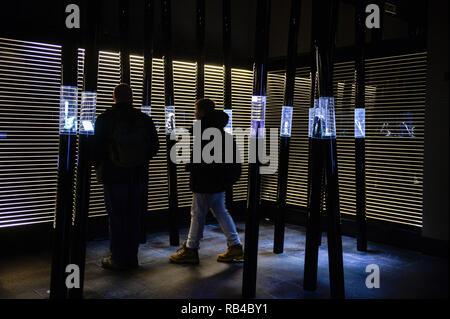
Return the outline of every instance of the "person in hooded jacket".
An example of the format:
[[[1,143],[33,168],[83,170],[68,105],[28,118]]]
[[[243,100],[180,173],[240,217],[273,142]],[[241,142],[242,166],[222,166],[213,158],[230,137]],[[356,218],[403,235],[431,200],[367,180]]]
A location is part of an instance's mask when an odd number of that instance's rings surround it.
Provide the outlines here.
[[[201,161],[197,163],[192,161],[186,165],[186,169],[190,172],[190,187],[193,194],[193,200],[191,210],[191,221],[190,228],[187,240],[182,244],[177,253],[170,256],[170,261],[174,263],[193,264],[199,264],[199,259],[198,251],[202,237],[207,213],[210,209],[218,222],[226,238],[228,248],[226,252],[217,256],[217,261],[222,262],[241,262],[243,259],[243,248],[233,220],[226,208],[225,203],[225,190],[238,180],[241,172],[241,165],[238,163],[226,164],[225,159],[226,146],[225,139],[227,134],[233,140],[231,136],[223,130],[228,122],[228,115],[224,112],[219,110],[215,110],[215,103],[209,99],[199,99],[195,105],[195,118],[200,121],[201,127],[201,135],[206,130],[211,128],[219,130],[223,142],[220,144],[222,148],[222,160],[209,162],[203,158],[203,148],[211,141],[207,140],[201,140],[201,154],[200,152]],[[233,141],[233,154],[237,152],[236,144]],[[195,129],[194,129],[194,140],[202,136],[196,136]]]

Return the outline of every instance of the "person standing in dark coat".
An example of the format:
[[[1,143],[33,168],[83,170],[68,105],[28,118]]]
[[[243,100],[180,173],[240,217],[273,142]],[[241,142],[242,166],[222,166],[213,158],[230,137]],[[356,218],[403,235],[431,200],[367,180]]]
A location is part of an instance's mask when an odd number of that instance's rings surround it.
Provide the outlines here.
[[[195,118],[200,121],[201,129],[197,136],[194,128],[194,144],[196,139],[201,139],[205,130],[215,131],[221,137],[221,154],[219,162],[206,160],[203,155],[204,146],[210,142],[201,140],[201,148],[198,157],[202,159],[197,163],[192,161],[187,165],[187,169],[190,173],[190,187],[193,194],[193,199],[191,211],[191,224],[187,241],[183,243],[177,253],[170,256],[170,261],[174,263],[193,264],[199,264],[198,250],[202,237],[207,213],[210,209],[218,222],[227,240],[228,248],[226,252],[217,256],[217,262],[241,262],[243,258],[243,249],[233,220],[225,206],[225,190],[239,179],[241,172],[241,163],[226,163],[225,154],[228,150],[226,146],[226,138],[231,141],[233,157],[237,151],[236,145],[233,140],[232,136],[225,132],[224,128],[228,122],[228,116],[225,112],[215,109],[215,103],[209,99],[199,99],[195,105]],[[214,148],[214,152],[219,151]]]
[[[113,99],[115,103],[110,109],[98,116],[95,125],[95,159],[94,163],[98,181],[104,185],[104,197],[109,220],[111,255],[102,259],[102,267],[110,269],[130,269],[138,267],[138,253],[141,216],[146,195],[147,169],[149,160],[155,156],[159,149],[159,142],[156,128],[151,118],[133,107],[132,102],[132,88],[127,84],[119,84],[114,90]]]

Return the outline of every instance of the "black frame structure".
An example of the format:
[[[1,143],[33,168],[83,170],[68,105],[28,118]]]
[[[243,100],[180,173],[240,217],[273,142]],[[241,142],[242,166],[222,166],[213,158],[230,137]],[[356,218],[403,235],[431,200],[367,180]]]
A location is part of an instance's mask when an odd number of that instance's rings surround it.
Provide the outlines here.
[[[280,146],[278,168],[277,195],[277,212],[275,216],[274,227],[274,242],[273,253],[278,254],[283,253],[284,247],[285,224],[286,208],[287,181],[288,177],[288,168],[290,141],[290,137],[282,136],[280,139]],[[284,101],[284,106],[294,106],[294,94],[296,67],[296,62],[301,5],[301,0],[291,0],[291,12],[289,28],[288,43],[286,66],[286,79]]]
[[[242,294],[244,298],[254,298],[256,291],[258,245],[259,229],[260,209],[261,177],[259,172],[260,168],[260,163],[258,157],[258,138],[248,137],[257,140],[250,143],[250,147],[254,147],[255,163],[249,163],[249,178],[247,204],[247,210],[245,234],[245,245],[244,258],[243,279]],[[257,4],[255,44],[255,53],[254,72],[253,95],[266,96],[267,76],[267,68],[270,16],[270,12],[271,0],[259,0]]]
[[[120,78],[122,83],[130,84],[130,60],[129,55],[130,51],[129,46],[129,7],[130,5],[129,0],[119,0],[119,21],[120,43],[120,61],[121,69]]]
[[[165,99],[165,106],[174,106],[173,66],[171,50],[172,41],[171,10],[171,0],[161,0],[162,25],[164,38],[163,45],[164,53],[164,77]],[[170,150],[175,143],[176,142],[169,137],[171,136],[166,134],[167,165],[168,169],[169,195],[169,208],[168,212],[170,245],[178,247],[179,243],[178,208],[177,175],[177,170],[176,163],[172,162],[170,158]]]
[[[197,64],[196,87],[196,94],[197,100],[204,97],[204,80],[205,52],[204,48],[205,42],[205,0],[196,0],[196,30],[197,52]]]
[[[224,110],[232,110],[232,85],[231,58],[231,0],[222,0],[222,18],[223,44],[223,48],[224,82]],[[228,210],[233,214],[233,187],[231,186],[226,189],[226,206]]]
[[[78,145],[78,158],[76,182],[76,191],[75,214],[73,218],[71,253],[71,263],[78,265],[80,277],[80,288],[69,290],[69,299],[81,299],[83,295],[85,268],[86,246],[89,209],[91,174],[92,168],[93,136],[83,134],[79,134]],[[99,51],[98,46],[98,39],[99,27],[98,14],[100,10],[99,2],[89,1],[88,32],[85,53],[83,91],[96,92],[97,88],[98,60]]]
[[[152,75],[153,57],[153,51],[154,11],[154,0],[145,0],[144,5],[144,59],[142,93],[143,91],[142,104],[144,106],[151,106]],[[143,209],[141,215],[141,227],[140,242],[144,244],[147,240],[146,223],[146,218],[148,210],[148,177],[149,175],[148,166],[146,166],[145,194],[143,200]]]
[[[58,162],[58,178],[56,200],[56,207],[54,221],[53,247],[50,288],[50,299],[63,299],[67,298],[67,288],[65,283],[66,267],[69,263],[70,259],[71,228],[73,208],[74,191],[73,187],[74,171],[76,160],[76,153],[77,135],[64,135],[60,134]],[[77,87],[77,71],[79,30],[66,28],[64,24],[64,18],[61,18],[61,24],[64,31],[62,34],[62,52],[61,56],[62,72],[62,85],[67,85]]]
[[[356,200],[356,207],[357,237],[357,249],[360,251],[367,251],[367,233],[366,210],[366,194],[365,171],[365,138],[360,137],[355,139],[355,156]],[[364,22],[366,1],[357,1],[356,6],[356,15],[355,19],[356,25],[356,33],[355,35],[357,52],[355,58],[355,66],[356,108],[365,108],[365,33],[366,35]]]
[[[344,276],[343,265],[341,231],[340,224],[339,193],[337,153],[336,138],[310,138],[309,192],[304,274],[304,290],[315,290],[317,285],[318,251],[321,241],[321,222],[323,195],[326,195],[327,232],[331,298],[345,298]],[[313,3],[313,45],[312,52],[314,56],[313,73],[315,77],[313,84],[313,98],[316,97],[315,92],[317,92],[319,97],[333,97],[333,59],[337,22],[338,0],[318,0]]]

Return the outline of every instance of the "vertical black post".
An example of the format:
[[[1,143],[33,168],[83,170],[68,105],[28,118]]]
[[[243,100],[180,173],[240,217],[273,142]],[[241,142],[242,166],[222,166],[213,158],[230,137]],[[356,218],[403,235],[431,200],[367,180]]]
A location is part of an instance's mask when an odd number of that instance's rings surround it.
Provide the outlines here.
[[[145,0],[144,5],[144,59],[143,82],[143,93],[142,106],[151,106],[151,97],[152,75],[153,44],[153,31],[154,25],[153,21],[154,17],[154,4],[153,0]],[[148,188],[149,166],[146,167],[145,183],[144,202],[142,206],[143,208],[141,215],[141,226],[140,243],[144,243],[147,241],[146,226],[146,218],[148,210]]]
[[[222,5],[222,18],[223,43],[224,65],[224,110],[232,110],[232,96],[231,59],[231,0],[223,0]],[[226,189],[226,206],[233,216],[233,187],[231,186]]]
[[[165,95],[165,106],[174,106],[173,70],[171,50],[172,35],[171,24],[171,0],[161,0],[162,22],[164,41],[164,73]],[[176,163],[172,162],[170,158],[170,150],[175,143],[175,141],[170,139],[170,135],[166,135],[167,156],[169,191],[169,210],[168,214],[169,222],[169,227],[170,245],[175,246],[179,246],[179,234],[177,213],[178,209],[177,186],[177,170]]]
[[[366,202],[365,175],[365,137],[359,137],[355,139],[355,157],[356,169],[355,173],[356,183],[356,211],[357,233],[357,249],[360,251],[367,251],[367,231],[365,206]],[[365,1],[356,1],[356,33],[355,37],[356,41],[356,51],[355,67],[356,77],[355,83],[356,91],[356,108],[365,108],[365,56],[364,52],[365,44],[365,25],[364,21],[365,17]]]
[[[277,212],[275,216],[274,244],[273,251],[274,253],[279,254],[283,252],[284,248],[285,221],[286,209],[286,199],[288,175],[290,137],[280,137],[280,146],[278,174]],[[300,18],[301,0],[292,0],[291,5],[291,11],[288,41],[288,48],[286,64],[286,78],[284,102],[284,106],[289,106],[293,107],[296,68],[296,64],[298,37]]]
[[[58,162],[58,179],[56,199],[56,207],[54,219],[52,263],[50,289],[50,299],[65,299],[67,296],[67,288],[65,282],[66,275],[65,270],[70,260],[70,229],[72,221],[73,195],[73,187],[74,169],[76,157],[76,135],[70,135],[60,134]],[[67,29],[62,18],[61,28],[64,28],[62,33],[63,37],[63,42],[61,55],[62,73],[62,85],[77,87],[77,63],[78,55],[77,38],[78,32],[74,29]],[[64,10],[60,13],[64,16]]]
[[[197,52],[197,66],[196,89],[197,99],[200,99],[204,97],[204,72],[205,56],[204,52],[205,34],[205,0],[197,0],[196,5],[196,30]]]
[[[324,155],[319,140],[311,138],[309,142],[310,151],[309,154],[310,158],[309,163],[309,181],[308,204],[308,213],[306,227],[305,259],[304,272],[304,281],[303,286],[305,290],[315,291],[317,283],[318,252],[321,241],[321,228],[320,230],[323,193],[322,183],[324,171],[323,158]]]
[[[337,152],[336,137],[323,140],[325,167],[326,174],[325,178],[326,182],[327,224],[328,222],[327,235],[329,264],[330,284],[330,293],[332,298],[345,298],[345,292],[343,266],[342,245],[340,223],[340,213],[339,192],[338,173]],[[319,74],[320,96],[329,97],[333,96],[333,60],[337,25],[338,5],[338,0],[325,0],[324,6],[326,11],[328,24],[322,25],[320,31],[318,43],[319,53]]]
[[[310,207],[307,234],[307,249],[312,249],[312,252],[305,252],[305,270],[304,289],[315,290],[317,278],[317,259],[318,239],[317,235],[321,231],[313,228],[320,227],[320,222],[322,191],[318,181],[325,177],[325,182],[327,209],[327,230],[330,284],[331,298],[344,298],[345,294],[340,221],[337,154],[336,139],[334,135],[311,140],[311,146],[313,150],[310,154],[314,157],[312,162],[311,173],[312,183],[310,197]],[[315,48],[313,51],[318,72],[318,91],[320,97],[333,97],[333,55],[337,22],[338,0],[319,0],[313,3],[313,20],[321,16],[320,23],[314,23],[314,44]]]
[[[71,263],[79,266],[80,274],[80,288],[73,288],[69,290],[69,298],[74,299],[81,299],[83,295],[85,268],[86,246],[88,221],[90,189],[90,179],[92,167],[93,136],[80,133],[79,137],[76,184],[76,191],[75,214],[73,220],[71,253]],[[85,44],[84,82],[83,91],[96,92],[97,88],[98,58],[98,48],[97,44],[98,38],[98,17],[100,3],[95,1],[90,1],[88,7],[88,25],[87,40]]]
[[[318,252],[321,241],[321,230],[320,228],[323,192],[322,183],[324,171],[323,166],[323,155],[319,140],[309,137],[308,180],[308,203],[306,227],[305,259],[304,270],[304,279],[303,286],[305,290],[315,291],[317,283]],[[316,43],[318,31],[320,21],[321,21],[319,13],[313,1],[312,32],[311,61],[311,105],[314,105],[315,99],[319,97],[320,86],[318,85],[319,75],[318,49]]]
[[[257,267],[258,244],[259,230],[259,224],[260,180],[260,175],[259,173],[260,165],[258,157],[258,138],[249,137],[255,140],[250,143],[250,146],[255,148],[249,152],[255,154],[255,163],[249,163],[249,179],[247,203],[247,210],[245,236],[244,266],[243,273],[243,281],[242,294],[244,298],[254,298],[256,291]],[[271,0],[261,0],[257,2],[255,46],[254,78],[253,95],[266,96],[267,72],[267,60],[269,40],[270,8]]]
[[[383,39],[383,30],[384,20],[385,8],[384,10],[386,0],[376,0],[371,3],[377,4],[380,10],[380,28],[373,28],[372,30],[372,34],[371,39],[372,43],[378,43],[382,41]],[[365,6],[364,9],[365,11]]]
[[[129,0],[119,0],[119,21],[120,43],[120,54],[121,76],[121,82],[124,83],[130,84],[130,70],[129,47]]]

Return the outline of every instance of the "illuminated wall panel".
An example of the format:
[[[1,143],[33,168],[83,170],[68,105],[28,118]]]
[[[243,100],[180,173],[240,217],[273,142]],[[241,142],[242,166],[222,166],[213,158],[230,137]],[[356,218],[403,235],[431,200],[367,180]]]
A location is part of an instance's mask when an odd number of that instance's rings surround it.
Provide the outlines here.
[[[177,127],[187,129],[193,124],[194,118],[194,106],[196,99],[196,78],[197,70],[196,63],[173,61],[173,68],[174,90],[176,122]],[[179,207],[190,207],[192,202],[192,192],[190,191],[189,180],[189,172],[185,171],[185,164],[177,164],[177,179],[178,201]]]
[[[405,55],[366,60],[366,184],[366,200],[367,214],[369,218],[414,226],[422,227],[423,195],[424,132],[425,114],[427,58],[426,53],[418,53]]]
[[[0,38],[0,197],[0,228],[47,222],[53,222],[56,196],[58,150],[59,140],[59,93],[61,82],[61,46]]]
[[[335,63],[334,68],[334,74],[333,78],[335,102],[335,115],[337,139],[337,150],[339,183],[339,188],[340,210],[341,214],[349,214],[354,215],[356,210],[355,157],[354,120],[355,96],[355,79],[354,62],[346,62],[344,63]]]
[[[77,85],[79,94],[78,103],[79,108],[81,105],[81,92],[83,91],[84,87],[84,74],[85,50],[80,48],[78,50],[77,77]],[[75,204],[76,200],[77,170],[78,168],[76,164],[74,168],[74,172],[73,193],[73,204],[74,202]],[[76,211],[76,207],[77,206],[73,205],[72,210],[72,221],[76,220],[75,219]],[[79,146],[79,140],[77,140],[76,151],[78,154]],[[78,127],[80,127],[80,118],[78,118],[79,122],[78,123]]]
[[[284,100],[285,78],[284,72],[268,72],[267,89],[266,124],[265,122],[266,132],[265,136],[266,138],[266,154],[269,154],[270,149],[269,140],[270,135],[269,130],[271,128],[277,128],[279,130],[281,119],[281,113]],[[275,202],[277,199],[277,185],[278,173],[261,176],[261,199]],[[276,135],[278,148],[279,150],[279,133]]]
[[[224,70],[223,66],[205,65],[204,78],[205,83],[204,84],[204,94],[205,98],[212,99],[216,104],[216,109],[223,110],[224,94]]]
[[[58,131],[59,109],[59,92],[61,80],[61,47],[39,43],[19,41],[1,38],[0,46],[0,164],[0,228],[35,223],[52,222],[54,213],[57,177],[57,162],[59,139]],[[179,125],[187,127],[192,123],[194,116],[196,73],[196,64],[174,61],[174,86],[177,121]],[[100,51],[99,56],[97,87],[97,116],[111,107],[113,103],[112,94],[114,87],[120,83],[120,53]],[[150,211],[163,210],[168,208],[168,196],[166,150],[164,130],[159,129],[159,135],[161,148],[157,155],[149,164],[149,191],[148,198]],[[242,127],[250,127],[250,107],[252,88],[252,72],[248,70],[233,70],[233,105],[237,111],[235,121]],[[162,127],[164,116],[164,76],[162,59],[153,59],[152,74],[152,117],[157,127]],[[218,109],[223,109],[223,66],[205,65],[205,96],[214,99]],[[134,106],[139,109],[142,102],[143,56],[130,55],[130,78],[134,96]],[[102,184],[97,183],[94,170],[91,171],[91,194],[89,212],[90,217],[102,216],[106,214],[104,203]],[[178,165],[179,207],[187,207],[191,205],[191,194],[189,190],[188,175],[184,170],[184,165]],[[244,165],[243,178],[236,187],[235,200],[245,200],[247,189],[247,166]],[[80,93],[83,89],[84,69],[84,49],[79,49],[78,72],[78,87]]]
[[[296,74],[294,92],[294,108],[292,126],[292,132],[290,148],[288,174],[287,201],[288,204],[294,205],[306,208],[307,204],[308,178],[308,149],[309,145],[308,138],[308,123],[309,109],[311,106],[311,80],[309,68],[298,68]]]
[[[249,70],[237,69],[232,69],[232,88],[233,130],[237,128],[246,129],[250,128],[251,109],[250,111],[253,87],[253,72]],[[242,165],[242,172],[240,180],[233,186],[233,201],[242,201],[247,199],[248,173],[248,148],[247,137],[241,141],[238,138],[237,144],[243,155],[244,161]]]
[[[166,141],[164,125],[164,109],[165,105],[164,94],[164,67],[162,59],[153,59],[152,66],[152,88],[151,95],[152,117],[154,123],[157,127],[160,146],[158,154],[149,162],[148,207],[150,211],[161,210],[168,209],[168,179],[166,153]]]

